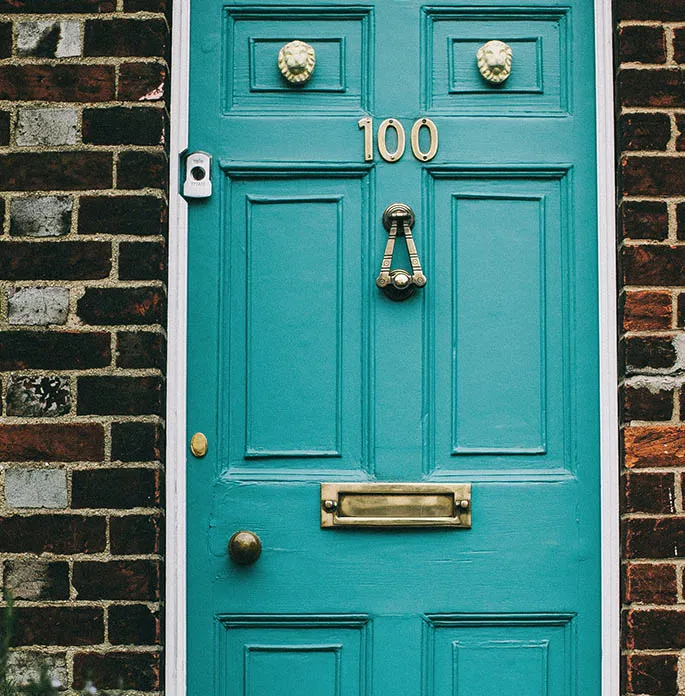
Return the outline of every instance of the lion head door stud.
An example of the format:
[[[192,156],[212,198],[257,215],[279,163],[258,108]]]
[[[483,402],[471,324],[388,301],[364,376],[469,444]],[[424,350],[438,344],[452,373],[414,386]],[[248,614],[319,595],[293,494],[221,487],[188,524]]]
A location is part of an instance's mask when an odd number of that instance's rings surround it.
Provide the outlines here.
[[[477,62],[479,70],[484,79],[493,84],[501,84],[511,75],[512,53],[512,48],[507,44],[498,40],[491,40],[481,46],[477,52]]]
[[[305,42],[298,40],[294,40],[281,47],[278,56],[278,66],[283,76],[293,85],[302,85],[310,79],[314,71],[316,60],[316,56],[314,48]]]

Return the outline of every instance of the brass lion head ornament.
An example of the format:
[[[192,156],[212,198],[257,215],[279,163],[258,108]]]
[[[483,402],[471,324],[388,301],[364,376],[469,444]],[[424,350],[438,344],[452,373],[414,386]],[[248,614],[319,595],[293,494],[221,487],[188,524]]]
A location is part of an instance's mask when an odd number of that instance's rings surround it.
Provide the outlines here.
[[[310,79],[313,73],[316,61],[315,51],[313,47],[305,42],[297,40],[294,40],[284,45],[280,50],[278,56],[278,65],[281,72],[288,81],[293,84],[302,84]]]
[[[480,47],[477,53],[477,61],[479,70],[482,76],[489,82],[497,84],[504,82],[510,76],[512,60],[512,48],[507,44],[498,40],[492,40]]]

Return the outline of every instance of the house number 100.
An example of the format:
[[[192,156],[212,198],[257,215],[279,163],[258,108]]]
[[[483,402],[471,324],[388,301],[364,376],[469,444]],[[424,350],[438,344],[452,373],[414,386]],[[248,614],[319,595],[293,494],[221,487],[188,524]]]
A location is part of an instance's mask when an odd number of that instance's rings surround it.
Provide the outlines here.
[[[379,153],[384,160],[390,162],[395,162],[402,158],[406,145],[406,138],[403,126],[397,119],[387,118],[380,124],[377,136],[377,145]],[[428,161],[434,158],[438,149],[438,131],[434,122],[427,118],[422,118],[415,121],[411,129],[410,140],[412,152],[415,158],[420,161]],[[373,118],[365,117],[358,121],[359,128],[364,130],[364,161],[373,161]],[[421,151],[419,140],[421,128],[427,128],[429,135],[429,147],[427,151]],[[397,144],[395,150],[390,152],[387,145],[387,129],[392,129],[396,132]]]

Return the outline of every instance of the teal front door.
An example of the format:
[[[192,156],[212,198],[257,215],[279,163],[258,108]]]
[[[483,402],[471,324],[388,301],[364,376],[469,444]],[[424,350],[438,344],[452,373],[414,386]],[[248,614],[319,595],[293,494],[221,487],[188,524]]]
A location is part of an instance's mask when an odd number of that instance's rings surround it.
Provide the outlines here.
[[[192,0],[190,147],[212,154],[212,196],[189,200],[188,440],[199,431],[207,436],[207,453],[187,460],[188,606],[188,691],[194,696],[587,696],[600,694],[600,578],[597,287],[593,1],[500,4],[382,0],[366,3],[286,4]],[[393,202],[409,207],[415,216],[411,230],[425,284],[411,264],[404,233],[408,214],[383,223],[383,212]],[[413,498],[388,495],[389,487],[330,499],[330,491],[371,484],[424,484]],[[390,234],[397,237],[392,261],[394,297],[376,283]],[[263,548],[256,561],[246,544],[240,564],[229,556],[228,541],[240,529]],[[373,526],[392,517],[424,526]]]

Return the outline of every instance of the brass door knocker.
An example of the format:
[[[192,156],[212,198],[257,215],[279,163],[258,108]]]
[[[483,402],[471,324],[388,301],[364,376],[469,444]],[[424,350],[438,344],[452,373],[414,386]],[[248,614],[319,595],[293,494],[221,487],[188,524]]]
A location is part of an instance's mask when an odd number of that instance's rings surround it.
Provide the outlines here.
[[[403,301],[412,295],[416,288],[424,287],[426,283],[426,278],[422,270],[415,243],[411,231],[414,225],[415,217],[413,210],[408,205],[400,203],[393,203],[387,207],[383,214],[383,224],[389,235],[384,254],[379,275],[376,279],[376,285],[380,288],[394,301]],[[401,269],[391,270],[392,260],[397,235],[404,236],[407,246],[412,272]]]

